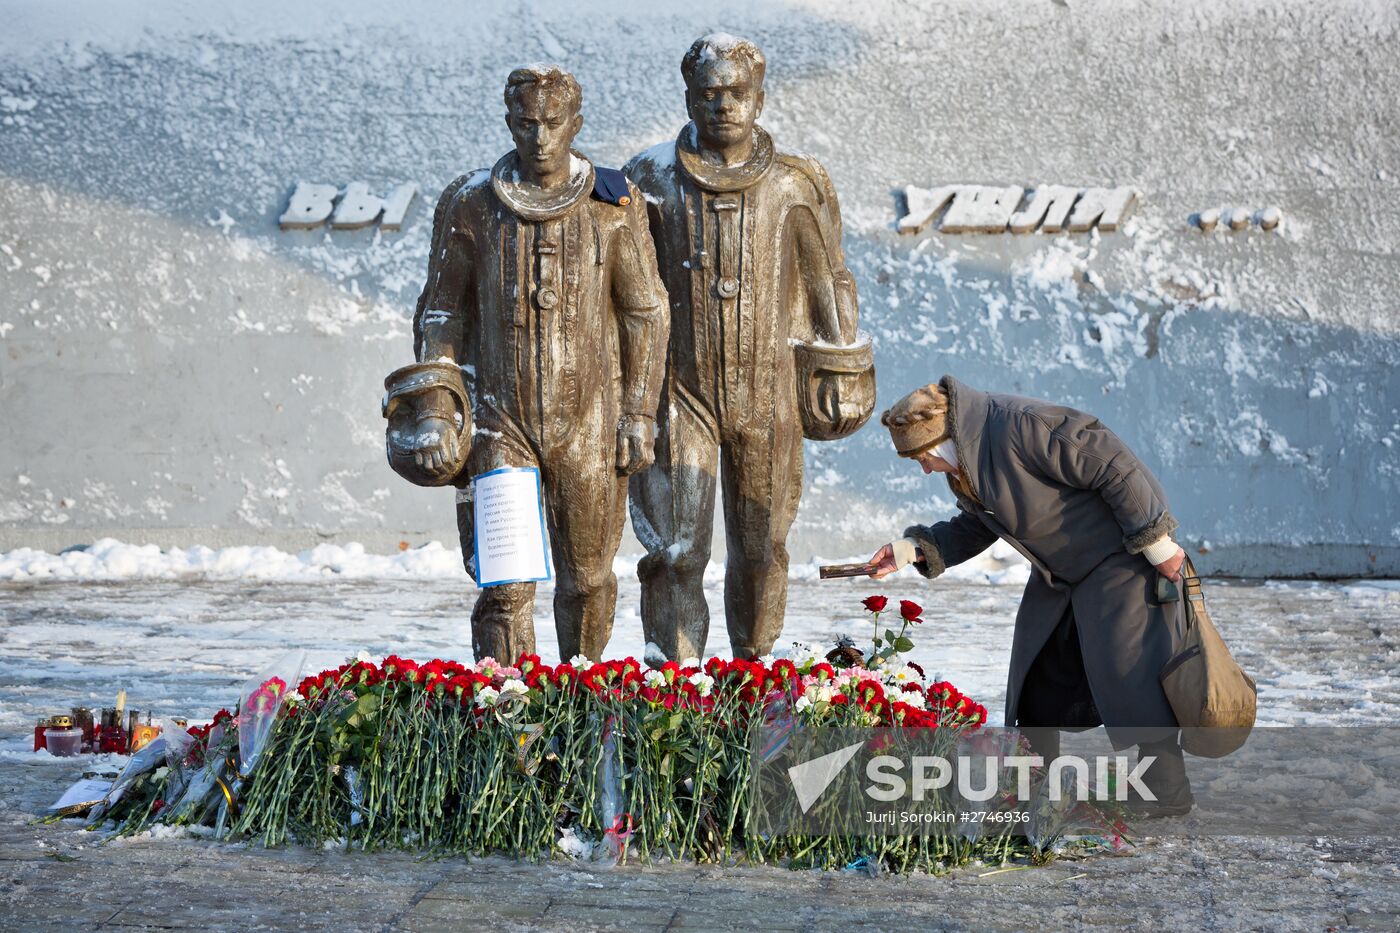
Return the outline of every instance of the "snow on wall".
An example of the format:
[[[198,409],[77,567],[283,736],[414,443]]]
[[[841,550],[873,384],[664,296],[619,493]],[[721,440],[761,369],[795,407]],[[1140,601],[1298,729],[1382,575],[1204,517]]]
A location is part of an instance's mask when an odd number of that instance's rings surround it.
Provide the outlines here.
[[[572,66],[584,86],[585,126],[577,145],[607,165],[672,135],[683,118],[679,59],[693,37],[715,28],[756,38],[769,56],[766,125],[781,145],[817,156],[841,191],[847,251],[876,348],[882,402],[949,371],[973,385],[1053,398],[1096,412],[1158,470],[1202,568],[1248,573],[1400,574],[1400,296],[1400,106],[1399,13],[1392,3],[839,2],[612,5],[595,0],[444,10],[424,2],[246,3],[199,11],[166,0],[0,6],[0,191],[0,547],[58,547],[102,536],[188,545],[362,540],[381,549],[402,539],[453,539],[451,492],[409,488],[383,465],[380,379],[410,355],[409,313],[422,281],[431,206],[440,187],[464,170],[490,164],[508,144],[499,89],[511,66],[545,56]],[[950,496],[894,458],[874,422],[850,440],[808,447],[807,490],[792,541],[795,555],[860,553],[951,508]],[[947,184],[1135,186],[1139,204],[1118,233],[898,236],[898,188]],[[421,187],[402,231],[278,231],[276,222],[296,181]],[[1275,205],[1285,214],[1280,229],[1200,232],[1189,219],[1206,208]]]

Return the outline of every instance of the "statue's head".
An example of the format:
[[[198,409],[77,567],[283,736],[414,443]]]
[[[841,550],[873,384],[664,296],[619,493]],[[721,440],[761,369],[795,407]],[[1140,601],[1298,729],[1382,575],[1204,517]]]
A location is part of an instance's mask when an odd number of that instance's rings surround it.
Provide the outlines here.
[[[762,53],[752,41],[725,34],[716,33],[704,36],[694,42],[683,58],[681,69],[686,85],[687,110],[696,127],[701,145],[728,146],[743,141],[752,133],[753,125],[761,113],[764,99],[763,84],[766,63]]]
[[[522,164],[538,175],[550,175],[568,171],[571,145],[583,123],[581,112],[581,89],[574,76],[556,65],[536,64],[513,70],[508,77],[504,93],[507,111],[506,120]]]

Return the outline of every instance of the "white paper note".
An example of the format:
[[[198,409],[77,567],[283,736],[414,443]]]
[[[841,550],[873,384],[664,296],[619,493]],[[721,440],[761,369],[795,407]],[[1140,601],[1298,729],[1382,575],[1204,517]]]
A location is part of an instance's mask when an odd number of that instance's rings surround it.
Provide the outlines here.
[[[550,580],[551,572],[546,546],[538,469],[532,468],[500,468],[473,478],[474,520],[474,554],[477,583],[483,587],[515,582]]]
[[[104,799],[112,787],[113,782],[109,780],[91,779],[82,779],[68,788],[59,800],[49,807],[50,811],[55,812],[81,805],[92,805]]]

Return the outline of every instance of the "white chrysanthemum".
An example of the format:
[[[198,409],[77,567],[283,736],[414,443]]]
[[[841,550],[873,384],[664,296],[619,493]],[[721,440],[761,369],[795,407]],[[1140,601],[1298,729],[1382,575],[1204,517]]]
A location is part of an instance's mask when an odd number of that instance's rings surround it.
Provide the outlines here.
[[[475,693],[475,703],[478,708],[487,708],[495,705],[499,696],[499,691],[492,687],[488,686],[484,686]]]
[[[710,695],[714,684],[714,679],[703,672],[696,672],[690,676],[689,682],[695,686],[699,695],[703,697]]]
[[[583,670],[592,666],[592,661],[583,654],[576,654],[569,660],[569,664],[576,669]]]
[[[899,685],[914,683],[919,683],[921,679],[919,673],[912,667],[906,665],[893,671],[891,675],[892,682]]]
[[[513,678],[509,678],[504,681],[500,689],[501,694],[511,693],[524,695],[528,693],[529,689],[528,685],[521,680]]]

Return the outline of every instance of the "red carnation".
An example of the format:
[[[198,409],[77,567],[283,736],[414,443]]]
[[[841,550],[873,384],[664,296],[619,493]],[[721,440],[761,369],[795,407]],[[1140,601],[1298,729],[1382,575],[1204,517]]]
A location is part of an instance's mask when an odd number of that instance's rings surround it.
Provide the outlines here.
[[[874,595],[866,597],[862,602],[865,608],[872,613],[877,613],[883,611],[887,605],[888,601],[887,597],[882,595]]]
[[[911,622],[921,621],[922,607],[913,601],[905,599],[900,601],[900,612],[903,618]]]

